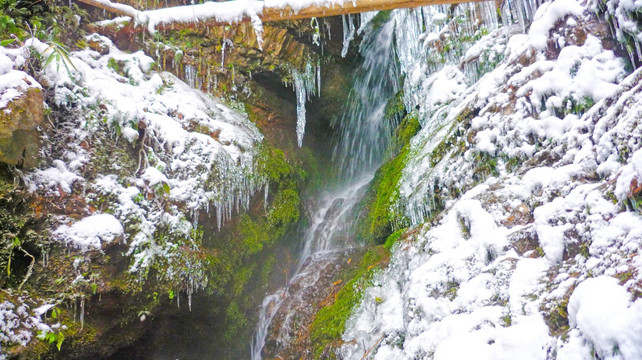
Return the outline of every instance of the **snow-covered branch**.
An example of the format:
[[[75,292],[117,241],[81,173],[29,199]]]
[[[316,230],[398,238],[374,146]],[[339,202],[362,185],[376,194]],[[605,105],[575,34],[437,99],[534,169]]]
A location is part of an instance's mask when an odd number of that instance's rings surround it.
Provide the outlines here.
[[[411,8],[432,5],[482,1],[480,0],[336,0],[246,0],[215,2],[207,2],[202,4],[171,7],[154,10],[140,11],[130,6],[112,2],[108,0],[77,0],[77,1],[98,7],[119,15],[132,18],[136,29],[141,29],[147,28],[151,33],[157,29],[177,29],[198,26],[216,26],[233,23],[244,22],[254,22],[258,19],[265,22],[340,15],[373,11],[391,10],[397,8]]]

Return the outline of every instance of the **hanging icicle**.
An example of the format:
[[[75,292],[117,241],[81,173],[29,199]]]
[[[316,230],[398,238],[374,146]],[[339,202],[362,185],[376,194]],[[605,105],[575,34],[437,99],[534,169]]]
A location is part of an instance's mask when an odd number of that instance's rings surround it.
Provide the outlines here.
[[[321,82],[320,77],[320,64],[313,65],[308,60],[304,71],[302,72],[296,69],[291,69],[291,74],[293,81],[293,85],[297,101],[297,122],[296,126],[297,140],[298,147],[302,147],[305,130],[306,120],[306,112],[305,105],[312,95],[316,96],[320,95],[320,86]]]

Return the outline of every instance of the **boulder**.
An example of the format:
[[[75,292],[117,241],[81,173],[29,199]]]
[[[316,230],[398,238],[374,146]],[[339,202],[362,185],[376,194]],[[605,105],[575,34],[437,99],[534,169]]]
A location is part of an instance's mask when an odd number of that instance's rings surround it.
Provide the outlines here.
[[[26,91],[6,104],[6,106],[0,108],[0,161],[12,165],[28,168],[34,167],[37,163],[38,156],[40,145],[40,138],[39,129],[44,117],[44,112],[43,97],[41,89],[34,87],[29,87]]]

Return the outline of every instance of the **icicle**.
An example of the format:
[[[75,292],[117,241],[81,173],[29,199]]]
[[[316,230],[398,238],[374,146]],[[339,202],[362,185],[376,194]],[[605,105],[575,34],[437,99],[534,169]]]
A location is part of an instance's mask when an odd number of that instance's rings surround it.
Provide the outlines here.
[[[233,64],[232,66],[232,90],[235,91],[237,90],[237,88],[235,80],[235,68]]]
[[[373,12],[368,12],[360,13],[360,25],[358,29],[357,30],[357,34],[360,35],[362,34],[366,27],[370,22],[379,12],[377,11],[371,11]]]
[[[331,24],[326,22],[325,21],[324,19],[324,24],[327,30],[328,38],[330,40],[332,40],[331,33]]]
[[[302,73],[296,69],[292,69],[291,74],[293,81],[293,86],[295,91],[297,102],[297,126],[296,124],[297,142],[298,146],[302,147],[304,132],[305,134],[306,114],[305,104],[307,100],[309,100],[311,96],[320,94],[320,65],[313,66],[310,62],[307,62],[304,73]]]
[[[185,68],[185,82],[191,87],[195,89],[197,85],[196,80],[196,73],[195,68],[191,65],[186,65]]]
[[[224,69],[225,51],[227,44],[226,39],[224,39],[222,40],[221,51],[221,69]]]
[[[263,27],[261,19],[255,14],[251,16],[251,23],[256,35],[259,48],[259,50],[263,51]]]
[[[269,181],[265,183],[264,198],[264,211],[267,212],[267,207],[269,195]]]
[[[189,286],[187,290],[188,298],[188,308],[191,313],[192,310],[192,299],[193,287],[191,286]]]
[[[83,296],[81,297],[80,310],[80,320],[81,326],[80,330],[82,331],[84,327],[84,320],[85,302],[85,297]]]
[[[296,125],[297,143],[299,147],[302,147],[303,138],[305,130],[306,116],[305,110],[306,96],[306,92],[305,87],[303,83],[303,79],[301,75],[298,71],[293,71],[294,85],[296,95],[297,105],[297,121]]]
[[[194,209],[192,213],[192,225],[195,230],[198,226],[199,222],[199,214],[200,216],[198,209]]]
[[[316,66],[316,71],[317,79],[316,77],[317,89],[317,96],[321,96],[321,68],[320,66]]]
[[[342,58],[346,56],[349,49],[350,42],[354,39],[355,28],[354,24],[353,19],[350,15],[342,15],[343,29],[343,47],[341,53]],[[347,22],[345,21],[347,17]]]

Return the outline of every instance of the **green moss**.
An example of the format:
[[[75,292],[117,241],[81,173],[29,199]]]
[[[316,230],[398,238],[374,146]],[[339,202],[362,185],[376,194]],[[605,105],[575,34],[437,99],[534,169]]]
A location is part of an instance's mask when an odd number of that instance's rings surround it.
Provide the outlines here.
[[[233,298],[241,295],[243,291],[244,286],[247,284],[251,277],[255,268],[255,264],[251,264],[241,268],[237,271],[236,271],[232,280],[231,292],[230,294]]]
[[[287,189],[278,192],[271,206],[271,209],[267,216],[267,220],[269,227],[276,231],[277,231],[276,236],[281,236],[284,231],[280,231],[286,226],[297,221],[300,215],[299,210],[300,200],[297,191],[292,189]]]
[[[411,113],[404,117],[399,126],[395,129],[394,136],[394,141],[396,146],[400,149],[407,144],[409,144],[411,139],[418,133],[421,128],[418,117],[416,113]]]
[[[447,296],[451,301],[454,300],[456,298],[459,287],[459,285],[457,282],[451,281],[447,283],[446,297]]]
[[[382,11],[378,12],[376,16],[372,19],[370,23],[373,29],[377,29],[387,22],[389,20],[391,12],[392,11],[388,10],[386,11]]]
[[[562,100],[563,107],[553,109],[557,117],[563,118],[569,114],[575,114],[581,116],[589,110],[595,103],[593,99],[589,96],[584,96],[578,99],[572,96],[570,96]]]
[[[30,195],[15,185],[0,176],[0,268],[2,275],[0,279],[0,287],[11,287],[18,286],[24,278],[28,269],[31,259],[24,255],[24,251],[38,258],[41,252],[42,247],[46,242],[46,233],[42,228],[46,218],[37,214],[30,206]]]
[[[510,314],[507,314],[501,318],[503,327],[507,327],[511,326],[512,322],[512,319]]]
[[[294,173],[293,168],[288,162],[285,157],[285,155],[282,150],[272,148],[264,144],[260,149],[257,158],[257,171],[262,174],[273,184],[280,184],[286,181],[285,187],[292,187],[290,181]]]
[[[384,248],[388,250],[390,250],[392,247],[397,241],[404,233],[407,230],[404,228],[405,229],[400,229],[391,234],[386,240],[384,244]]]
[[[225,339],[230,342],[234,340],[236,336],[240,334],[246,326],[248,321],[237,302],[233,301],[228,305],[225,311],[225,322],[226,324],[224,334]]]
[[[381,246],[367,252],[362,259],[358,268],[349,276],[350,280],[340,289],[336,295],[336,300],[332,304],[322,308],[317,314],[310,328],[310,339],[312,343],[315,359],[321,358],[327,348],[339,342],[345,329],[345,324],[352,312],[355,306],[359,304],[363,296],[363,292],[371,283],[372,277],[377,270],[379,265],[387,256],[387,251]]]
[[[304,188],[306,193],[315,193],[319,188],[321,184],[321,175],[318,162],[309,147],[305,147],[296,152],[297,163],[295,167],[297,179],[299,180],[300,186]]]
[[[416,112],[405,116],[395,130],[392,151],[399,152],[396,156],[382,165],[377,171],[369,190],[362,203],[361,214],[357,229],[360,238],[381,245],[392,232],[408,223],[407,217],[394,207],[399,198],[398,186],[410,152],[410,140],[421,129]]]
[[[269,282],[270,275],[276,263],[276,258],[273,254],[269,254],[264,260],[263,265],[262,263],[261,270],[259,275],[260,283],[263,284],[268,284]]]
[[[265,231],[259,223],[255,221],[247,214],[243,214],[241,217],[238,228],[245,252],[252,254],[259,252],[263,249],[263,244],[266,240]]]
[[[371,200],[367,214],[365,232],[363,235],[377,243],[382,243],[393,231],[396,224],[404,224],[408,222],[402,214],[393,210],[392,207],[398,201],[399,197],[398,185],[408,157],[409,150],[409,146],[405,146],[399,155],[384,164],[376,173],[373,181],[372,188],[374,196]]]
[[[563,299],[556,302],[549,313],[548,312],[547,321],[552,335],[557,336],[564,335],[569,331],[568,312],[567,308],[568,304],[568,299]]]
[[[242,246],[240,253],[242,258],[258,253],[266,246],[271,245],[287,232],[291,225],[298,221],[300,214],[299,210],[300,202],[299,196],[296,190],[289,189],[279,191],[269,207],[268,214],[264,217],[252,217],[247,214],[243,214],[237,226],[237,232],[241,240]]]
[[[405,107],[403,99],[404,97],[404,91],[400,89],[400,91],[387,101],[384,111],[384,119],[389,122],[396,123],[405,117],[407,113]]]
[[[485,152],[477,152],[474,156],[476,167],[473,173],[473,178],[481,180],[489,176],[499,176],[499,172],[497,166],[497,157],[491,155]]]
[[[535,248],[535,250],[537,254],[537,257],[544,257],[545,255],[545,253],[543,249],[539,246]]]

